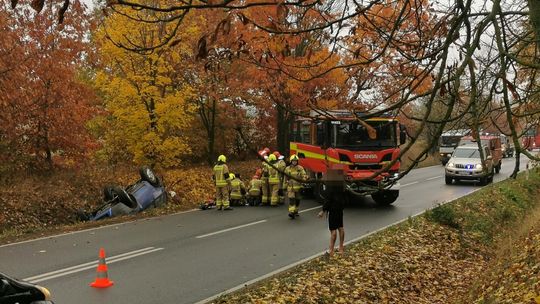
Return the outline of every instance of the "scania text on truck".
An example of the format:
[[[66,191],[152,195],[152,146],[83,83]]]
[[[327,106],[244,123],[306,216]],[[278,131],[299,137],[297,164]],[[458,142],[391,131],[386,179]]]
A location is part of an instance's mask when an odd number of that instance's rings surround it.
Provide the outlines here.
[[[392,204],[399,197],[399,184],[398,180],[400,167],[399,159],[386,171],[376,175],[384,166],[397,159],[400,152],[399,146],[405,143],[406,139],[405,127],[399,123],[395,117],[389,115],[372,117],[364,113],[353,113],[349,111],[335,110],[330,112],[319,113],[312,111],[305,116],[295,119],[291,129],[292,140],[290,144],[290,154],[297,154],[300,159],[300,163],[308,172],[312,180],[314,194],[318,197],[322,191],[323,181],[327,172],[339,170],[343,175],[343,187],[352,197],[370,195],[377,204],[384,205]]]

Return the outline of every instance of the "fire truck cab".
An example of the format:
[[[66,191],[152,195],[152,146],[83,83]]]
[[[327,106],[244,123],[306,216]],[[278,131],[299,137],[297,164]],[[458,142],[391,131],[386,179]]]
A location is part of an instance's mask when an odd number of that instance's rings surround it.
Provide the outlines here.
[[[307,116],[297,117],[291,127],[292,140],[290,144],[290,153],[298,155],[301,164],[310,175],[311,179],[315,181],[312,185],[315,196],[319,197],[324,187],[325,175],[330,171],[334,172],[339,171],[342,177],[343,189],[354,196],[363,196],[370,195],[377,204],[384,205],[392,204],[397,198],[399,194],[399,175],[400,163],[397,159],[400,152],[399,146],[405,143],[406,139],[405,127],[399,124],[394,116],[369,116],[364,113],[351,113],[350,111],[334,110],[321,113],[312,110]],[[397,160],[392,166],[383,170],[393,160]]]

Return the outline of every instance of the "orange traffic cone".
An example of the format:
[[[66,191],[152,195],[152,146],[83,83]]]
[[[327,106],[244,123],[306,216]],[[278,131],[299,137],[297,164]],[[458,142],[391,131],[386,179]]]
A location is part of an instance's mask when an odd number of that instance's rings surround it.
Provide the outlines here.
[[[100,288],[106,288],[111,286],[115,283],[114,282],[109,280],[108,277],[108,272],[106,263],[105,258],[105,252],[103,248],[100,248],[99,255],[99,261],[97,269],[97,273],[95,281],[90,284],[91,287]]]

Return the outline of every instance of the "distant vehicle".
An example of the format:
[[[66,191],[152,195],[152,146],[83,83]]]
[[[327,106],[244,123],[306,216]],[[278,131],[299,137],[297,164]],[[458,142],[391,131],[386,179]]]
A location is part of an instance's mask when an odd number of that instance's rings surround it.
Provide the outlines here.
[[[157,208],[167,203],[167,193],[161,179],[155,175],[151,169],[147,167],[142,167],[139,171],[140,179],[135,183],[125,188],[108,186],[104,188],[104,204],[90,213],[79,212],[79,219],[93,221],[116,216],[137,213],[152,207]]]
[[[399,175],[400,162],[396,161],[388,171],[375,175],[376,172],[398,157],[400,150],[399,146],[405,143],[406,139],[405,127],[399,123],[395,116],[387,115],[371,117],[366,113],[352,113],[346,110],[334,110],[323,113],[313,111],[307,115],[296,118],[291,128],[293,140],[290,144],[290,153],[298,155],[300,162],[314,182],[313,192],[317,198],[323,192],[328,180],[337,178],[337,184],[355,196],[363,196],[370,195],[377,204],[384,205],[392,204],[399,197],[399,183],[397,179]],[[334,172],[340,172],[339,177],[333,176]]]
[[[482,146],[485,159],[485,164],[487,168],[484,169],[481,159],[480,152],[477,144],[467,144],[456,148],[445,167],[445,182],[447,185],[452,184],[453,180],[457,182],[464,180],[478,180],[481,185],[484,185],[493,181],[493,177],[495,173],[495,169],[492,156],[491,151],[487,145]]]
[[[484,133],[479,136],[482,145],[486,145],[490,151],[490,155],[492,156],[492,160],[495,172],[495,173],[499,173],[501,169],[502,165],[502,150],[501,139],[499,135],[495,135]],[[460,142],[460,146],[463,145],[477,145],[476,139],[472,136],[467,136],[462,138]]]
[[[0,272],[0,303],[13,304],[17,303],[24,304],[52,304],[50,291],[43,287],[37,285],[14,279]]]
[[[504,135],[500,135],[501,141],[501,147],[502,157],[504,158],[509,157],[513,157],[515,150],[510,138]]]
[[[531,126],[522,137],[522,147],[528,150],[531,151],[535,149],[540,148],[540,126],[539,124],[536,128]]]
[[[439,139],[439,149],[440,159],[443,166],[447,163],[454,150],[459,144],[462,137],[470,134],[470,129],[458,129],[456,130],[450,130],[442,133]]]

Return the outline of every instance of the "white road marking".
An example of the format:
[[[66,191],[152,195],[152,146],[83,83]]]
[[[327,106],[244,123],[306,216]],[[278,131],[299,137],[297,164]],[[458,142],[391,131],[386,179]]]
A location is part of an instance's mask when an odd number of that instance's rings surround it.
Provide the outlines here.
[[[98,260],[66,268],[22,279],[31,283],[36,283],[60,277],[79,272],[97,267]],[[145,248],[129,252],[117,255],[106,259],[107,264],[110,264],[129,259],[139,256],[162,250],[165,248],[160,248],[148,247]]]
[[[401,185],[401,187],[405,187],[419,183],[419,181],[414,181],[416,182],[413,182]]]
[[[317,209],[322,208],[322,206],[318,206],[316,207],[309,208],[298,212],[301,213],[302,213]]]
[[[442,175],[440,176],[432,177],[425,180],[427,181],[437,179],[444,177]]]
[[[218,231],[202,235],[197,236],[196,238],[198,239],[207,237],[223,233],[230,231],[239,229],[250,226],[262,223],[267,222],[267,220],[262,220],[258,221],[242,225],[230,228],[225,229]]]

